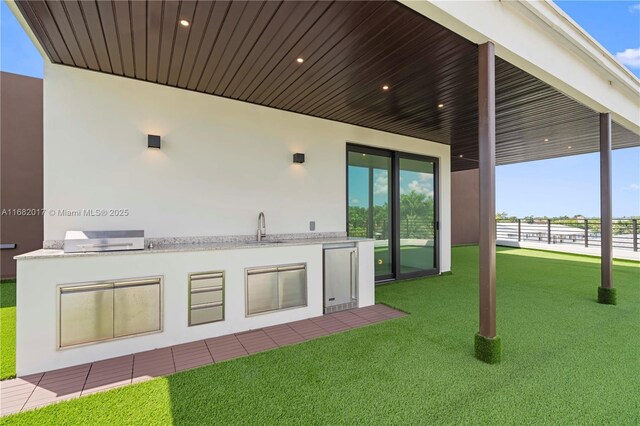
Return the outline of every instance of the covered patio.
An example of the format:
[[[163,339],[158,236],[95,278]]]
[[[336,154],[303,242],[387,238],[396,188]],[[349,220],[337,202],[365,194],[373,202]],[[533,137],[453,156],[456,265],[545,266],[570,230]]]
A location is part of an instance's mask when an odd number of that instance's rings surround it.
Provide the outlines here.
[[[434,6],[425,2],[148,2],[19,1],[12,4],[52,63],[75,67],[213,95],[287,111],[441,143],[451,146],[451,171],[480,168],[479,330],[475,342],[475,356],[488,363],[501,362],[496,300],[495,165],[600,151],[601,188],[602,246],[601,277],[591,283],[593,298],[604,304],[616,304],[611,255],[611,149],[640,145],[639,127],[632,115],[637,112],[638,79],[614,67],[614,59],[589,51],[584,33],[567,38],[581,58],[592,56],[586,67],[611,86],[611,94],[587,90],[587,83],[576,75],[575,83],[523,53],[507,43],[502,35],[464,29],[495,7],[508,14],[534,14],[547,32],[562,15],[544,5],[506,5],[476,6],[477,19],[451,6]],[[444,217],[440,227],[441,238],[447,241],[450,223]],[[469,339],[474,328],[468,324]],[[439,266],[446,272],[449,264]]]

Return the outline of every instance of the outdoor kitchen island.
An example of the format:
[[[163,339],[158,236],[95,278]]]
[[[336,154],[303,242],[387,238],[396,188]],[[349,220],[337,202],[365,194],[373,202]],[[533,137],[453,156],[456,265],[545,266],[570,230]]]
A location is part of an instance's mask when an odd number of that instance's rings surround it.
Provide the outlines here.
[[[16,345],[17,375],[21,376],[238,332],[246,331],[322,315],[325,308],[323,281],[324,250],[346,249],[349,255],[346,268],[338,266],[335,271],[345,270],[351,276],[353,308],[374,305],[374,273],[373,240],[331,236],[326,238],[283,239],[276,241],[237,241],[191,244],[163,244],[137,251],[119,251],[84,253],[67,253],[59,249],[44,249],[17,256],[17,322]]]

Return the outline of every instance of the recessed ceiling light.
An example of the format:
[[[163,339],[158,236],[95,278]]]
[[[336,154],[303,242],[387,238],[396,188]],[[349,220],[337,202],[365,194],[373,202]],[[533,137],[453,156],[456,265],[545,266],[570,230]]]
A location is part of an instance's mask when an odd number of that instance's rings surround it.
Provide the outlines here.
[[[544,142],[549,142],[549,140],[550,139],[546,138],[545,137]]]
[[[568,149],[572,149],[572,146],[568,146]]]
[[[179,22],[182,26],[187,27],[191,24],[190,23],[189,21],[185,19],[181,19]]]
[[[438,108],[443,108],[444,106],[444,104],[438,104]]]
[[[384,85],[383,87],[382,85],[382,89],[386,91],[387,89],[388,91],[389,87],[388,85]]]
[[[300,57],[296,59],[296,62],[301,63],[305,62],[304,61],[304,59]]]
[[[461,154],[460,153],[459,158],[463,158],[463,154]]]

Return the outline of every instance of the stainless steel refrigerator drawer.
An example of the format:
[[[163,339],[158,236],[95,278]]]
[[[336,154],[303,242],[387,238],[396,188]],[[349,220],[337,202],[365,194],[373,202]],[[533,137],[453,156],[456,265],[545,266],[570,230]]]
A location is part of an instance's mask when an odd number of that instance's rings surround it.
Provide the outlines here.
[[[64,287],[60,289],[59,310],[59,347],[66,347],[109,339],[113,338],[113,283],[103,283],[101,284]]]
[[[147,333],[161,330],[160,293],[160,279],[153,280],[146,280],[119,282],[114,284],[114,337],[119,337]]]
[[[223,272],[217,272],[213,273],[191,274],[190,277],[190,286],[191,290],[205,288],[222,288],[224,276]]]
[[[214,305],[204,304],[206,305],[193,306],[190,311],[190,325],[195,325],[213,322],[220,321],[224,319],[224,309],[222,305]]]
[[[358,300],[357,287],[358,280],[357,271],[357,247],[324,248],[324,314],[357,307]]]
[[[205,287],[204,291],[200,290],[198,291],[192,290],[191,295],[191,306],[209,303],[221,303],[223,300],[223,293],[222,288],[215,290],[208,290],[207,291]]]

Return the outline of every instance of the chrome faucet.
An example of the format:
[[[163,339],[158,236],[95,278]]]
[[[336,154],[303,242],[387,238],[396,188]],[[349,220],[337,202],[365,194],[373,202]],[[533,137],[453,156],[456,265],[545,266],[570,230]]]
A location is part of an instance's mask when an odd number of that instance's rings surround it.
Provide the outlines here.
[[[263,212],[260,212],[258,218],[258,220],[257,241],[261,241],[262,239],[266,237],[266,229],[265,216]]]

